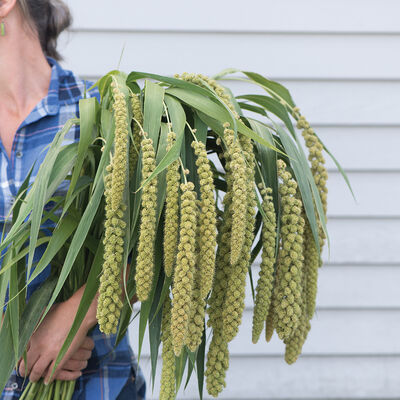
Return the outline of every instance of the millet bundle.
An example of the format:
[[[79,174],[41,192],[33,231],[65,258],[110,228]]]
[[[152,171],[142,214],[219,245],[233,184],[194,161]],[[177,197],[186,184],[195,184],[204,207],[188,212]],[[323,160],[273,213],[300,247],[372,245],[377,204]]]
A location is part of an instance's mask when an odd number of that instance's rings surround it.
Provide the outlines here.
[[[235,96],[215,80],[200,74],[183,74],[177,79],[135,71],[128,75],[118,71],[113,71],[97,82],[101,99],[81,99],[82,103],[90,100],[89,108],[80,105],[80,116],[69,121],[68,129],[80,123],[90,144],[66,147],[62,157],[58,157],[66,128],[60,131],[45,160],[48,170],[64,161],[84,160],[58,169],[55,177],[38,172],[39,182],[49,178],[49,189],[58,178],[76,182],[56,207],[69,207],[56,222],[54,232],[66,237],[54,259],[54,267],[61,271],[49,304],[88,283],[84,298],[94,297],[97,280],[98,256],[102,257],[97,313],[100,330],[107,334],[118,334],[119,341],[129,327],[132,314],[131,300],[136,298],[143,303],[140,309],[139,340],[140,345],[148,326],[150,335],[152,373],[158,358],[158,345],[162,344],[161,400],[173,400],[187,372],[198,376],[200,389],[205,376],[208,393],[216,398],[226,385],[230,343],[238,334],[245,310],[246,281],[249,276],[254,302],[251,336],[254,343],[258,342],[264,327],[266,342],[270,341],[275,331],[286,347],[285,360],[291,365],[299,357],[311,326],[310,322],[315,312],[318,270],[321,265],[321,252],[326,240],[327,176],[323,154],[324,146],[294,103],[288,91],[279,84],[252,72],[243,72],[248,82],[264,90],[264,94]],[[18,210],[15,225],[2,243],[6,253],[8,241],[13,252],[10,259],[20,252],[19,235],[29,225],[30,233],[41,232],[38,215],[32,204],[42,204],[47,194],[39,187]],[[290,116],[297,122],[309,153],[307,161],[290,123]],[[255,291],[251,267],[261,251],[260,270]],[[60,283],[67,274],[65,293],[58,293]],[[63,220],[65,215],[78,221],[76,226]],[[147,79],[142,90],[138,83],[142,78]],[[80,245],[69,250],[78,240]],[[31,243],[29,253],[36,247]]]
[[[323,209],[325,220],[327,213],[327,196],[328,190],[326,186],[328,175],[325,165],[325,160],[322,153],[323,146],[308,122],[300,113],[299,108],[294,108],[294,114],[297,119],[297,125],[298,129],[302,129],[302,133],[306,146],[309,152],[308,158],[311,164],[311,171],[313,175],[315,183],[319,193]],[[318,270],[322,263],[321,254],[326,238],[320,222],[319,225],[319,254],[310,226],[307,220],[305,228],[304,240],[305,242],[304,251],[306,275],[307,287],[307,313],[310,319],[314,316],[317,291]]]
[[[273,192],[271,188],[261,188],[260,191],[263,198],[262,208],[264,213],[263,217],[262,238],[262,259],[260,269],[259,278],[256,289],[256,294],[253,318],[253,324],[252,339],[253,343],[257,343],[265,322],[267,318],[270,307],[273,289],[275,257],[276,237],[276,215],[272,197],[269,195]]]
[[[244,159],[245,163],[245,168],[243,176],[244,186],[241,191],[236,192],[235,180],[242,180],[236,178],[233,170],[235,163],[229,162],[229,168],[232,174],[232,202],[230,206],[232,215],[232,226],[231,247],[236,245],[232,238],[236,229],[235,224],[235,215],[239,219],[234,201],[235,197],[240,198],[244,205],[244,213],[240,217],[243,221],[244,237],[244,241],[237,263],[233,265],[228,270],[228,282],[223,311],[224,334],[228,342],[234,339],[238,332],[241,321],[244,308],[246,278],[251,258],[251,250],[254,239],[255,211],[256,204],[254,175],[255,171],[255,165],[252,141],[247,136],[240,136],[240,142],[242,151],[241,155]],[[231,254],[231,264],[232,262],[232,252]]]
[[[273,294],[272,292],[272,297],[270,303],[270,305],[265,322],[265,338],[266,342],[270,342],[272,338],[274,330],[274,312],[273,305],[274,303]]]
[[[297,197],[297,184],[287,169],[286,171],[286,165],[282,160],[278,160],[278,175],[282,181],[279,190],[281,198],[281,246],[277,269],[277,283],[274,298],[274,317],[275,315],[274,325],[280,339],[289,339],[298,326],[300,322],[302,307],[302,298],[303,254],[303,244],[304,220],[302,217],[302,206],[301,202]]]
[[[169,278],[172,274],[175,261],[178,243],[179,215],[179,188],[180,182],[179,161],[177,160],[171,163],[167,169],[166,180],[166,202],[165,211],[164,234],[164,269],[165,273]],[[171,149],[176,139],[176,134],[173,132],[169,132],[167,139],[167,152]]]
[[[230,259],[231,265],[235,265],[239,258],[245,241],[245,235],[247,203],[246,161],[242,153],[242,150],[238,138],[235,138],[235,134],[233,130],[229,128],[229,123],[224,124],[224,139],[226,146],[226,161],[227,159],[226,169],[230,172],[232,183],[232,202],[231,207],[232,219],[232,223]]]
[[[305,310],[310,320],[312,318],[315,312],[316,304],[317,289],[318,275],[318,271],[320,264],[320,259],[315,241],[310,225],[309,225],[308,220],[305,225],[304,236],[304,262],[306,281],[306,295],[305,299],[306,303],[306,308]]]
[[[216,398],[225,386],[225,378],[229,363],[228,343],[233,340],[238,331],[244,309],[245,281],[250,262],[254,234],[256,202],[255,170],[256,164],[252,140],[247,136],[234,132],[229,123],[225,123],[223,137],[217,139],[217,145],[224,147],[224,165],[227,190],[223,200],[224,210],[216,231],[217,221],[214,180],[205,144],[196,140],[191,143],[196,159],[199,201],[192,182],[180,185],[182,161],[177,160],[168,165],[166,177],[166,198],[164,236],[164,271],[167,276],[172,276],[172,304],[169,331],[166,327],[163,316],[163,349],[179,357],[185,345],[192,352],[196,351],[203,338],[205,310],[208,302],[208,323],[213,333],[208,352],[205,374],[208,392]],[[275,329],[286,346],[285,360],[292,364],[299,355],[310,328],[309,319],[315,310],[315,290],[316,286],[315,265],[316,248],[312,240],[312,233],[304,212],[297,185],[285,163],[278,159],[280,215],[280,237],[277,250],[277,222],[271,188],[259,187],[262,201],[262,253],[259,279],[257,283],[253,324],[252,341],[257,342],[265,323],[265,338],[269,342]],[[311,146],[310,159],[314,176],[322,197],[326,192],[319,141],[301,117],[298,126],[304,128],[307,146]],[[239,118],[229,94],[215,81],[203,75],[184,74],[179,78],[203,87],[211,88],[230,110],[235,118]],[[162,386],[162,398],[169,398],[172,394],[164,378]],[[167,138],[167,152],[175,144],[175,133],[170,131]],[[207,304],[205,298],[211,292]],[[164,313],[169,313],[164,304]],[[167,358],[165,364],[171,363]]]
[[[215,189],[213,179],[213,175],[207,155],[205,144],[198,141],[193,141],[192,146],[197,157],[196,163],[200,186],[200,198],[199,231],[199,255],[198,268],[200,277],[199,284],[200,296],[204,299],[211,290],[213,281],[215,266],[215,251],[217,242],[216,219],[216,209],[214,195]]]
[[[206,371],[205,371],[207,390],[210,395],[214,397],[218,396],[226,385],[225,379],[227,371],[229,367],[229,358],[228,343],[223,337],[220,330],[218,330],[213,332],[213,336],[210,345],[207,356]]]
[[[130,144],[129,151],[129,161],[130,177],[132,177],[134,173],[137,163],[139,156],[141,140],[142,140],[141,127],[143,124],[143,116],[141,108],[141,104],[138,95],[131,93],[131,103],[134,128],[133,129],[133,140]]]
[[[190,315],[196,258],[196,245],[197,213],[196,194],[194,190],[194,185],[191,181],[181,185],[182,194],[181,197],[180,222],[180,235],[177,258],[173,281],[173,286],[172,291],[173,299],[171,329],[173,347],[176,356],[180,356],[188,331],[189,317]]]
[[[114,81],[112,82],[113,104],[115,123],[114,156],[107,168],[108,173],[105,177],[106,218],[105,222],[103,271],[100,280],[99,297],[97,311],[97,317],[101,331],[107,334],[116,332],[122,304],[121,296],[122,292],[120,284],[124,249],[124,239],[126,232],[126,223],[123,218],[126,208],[124,201],[124,194],[127,177],[128,143],[128,121],[127,106],[124,94],[120,90]]]
[[[205,374],[208,393],[216,398],[226,385],[225,381],[226,371],[229,364],[229,358],[228,341],[224,333],[223,326],[223,309],[228,283],[228,272],[231,267],[229,254],[231,241],[231,233],[232,219],[230,211],[232,192],[229,190],[231,186],[229,175],[227,175],[228,190],[223,200],[224,208],[221,223],[219,224],[218,243],[214,284],[208,303],[209,303],[208,313],[209,315],[208,324],[212,329],[213,333],[207,357],[206,369]]]
[[[156,233],[156,219],[157,197],[157,177],[147,183],[143,188],[141,202],[141,218],[138,251],[136,262],[136,272],[135,276],[137,296],[140,301],[146,301],[150,293],[152,285],[154,270],[154,244]],[[152,139],[145,137],[141,141],[142,155],[142,184],[144,184],[156,167],[156,158]]]
[[[161,379],[160,400],[175,400],[175,356],[173,348],[171,332],[171,301],[168,295],[163,306],[161,330],[162,352],[162,361],[163,359]]]
[[[201,343],[204,329],[204,325],[205,311],[206,302],[201,295],[200,288],[200,275],[198,270],[196,270],[194,278],[194,286],[192,291],[192,295],[190,313],[189,317],[188,330],[185,342],[186,345],[190,351],[195,352],[198,347]]]
[[[307,275],[303,274],[302,281],[303,288],[302,297],[302,303],[301,307],[302,311],[299,324],[292,336],[288,339],[284,340],[286,346],[285,353],[285,361],[289,364],[293,364],[298,358],[302,351],[303,345],[307,337],[309,331],[311,327],[307,313],[307,281],[306,276]]]

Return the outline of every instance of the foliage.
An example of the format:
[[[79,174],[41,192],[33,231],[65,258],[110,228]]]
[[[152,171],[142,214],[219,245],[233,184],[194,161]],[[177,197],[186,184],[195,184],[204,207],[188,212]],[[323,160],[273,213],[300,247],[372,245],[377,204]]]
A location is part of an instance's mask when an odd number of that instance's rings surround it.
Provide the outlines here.
[[[169,366],[175,359],[175,384],[162,388],[163,398],[174,398],[173,389],[179,390],[186,368],[189,376],[196,369],[201,399],[205,375],[210,394],[217,396],[225,384],[224,379],[229,360],[228,344],[237,334],[244,306],[245,279],[249,270],[253,288],[251,265],[263,247],[263,264],[269,270],[261,271],[257,294],[255,342],[261,334],[260,322],[268,320],[267,337],[271,336],[272,322],[287,345],[290,363],[300,354],[314,309],[317,269],[304,268],[303,239],[308,247],[305,253],[318,262],[326,236],[326,179],[321,142],[299,111],[286,88],[255,73],[243,72],[244,77],[230,76],[262,89],[265,93],[234,96],[213,80],[201,75],[185,74],[173,78],[141,72],[124,73],[112,71],[97,82],[102,99],[87,98],[80,101],[80,117],[69,121],[56,136],[32,186],[22,185],[13,209],[12,227],[0,244],[3,260],[0,276],[0,304],[4,305],[6,288],[11,290],[0,335],[0,343],[10,343],[0,362],[0,387],[4,387],[13,367],[26,349],[27,340],[54,303],[66,296],[66,287],[75,288],[86,282],[84,295],[69,335],[57,359],[63,357],[100,285],[101,300],[98,311],[100,326],[107,333],[117,330],[118,341],[124,336],[133,316],[130,300],[137,291],[141,300],[139,324],[139,356],[147,326],[149,331],[151,356],[154,379],[160,342],[164,343],[163,357]],[[26,287],[50,263],[53,276],[26,302]],[[293,123],[298,121],[313,149],[309,160],[320,164],[310,166]],[[80,124],[80,143],[62,146],[63,137],[74,124]],[[37,264],[33,263],[35,247],[47,242],[47,250]],[[67,179],[70,186],[65,197],[54,197],[55,190]],[[45,236],[41,225],[52,220],[52,236]],[[208,336],[211,341],[205,372],[205,355]],[[27,254],[28,278],[21,262]],[[19,321],[27,315],[30,323],[19,326]],[[163,371],[164,386],[171,375]],[[224,71],[218,78],[238,72]],[[308,269],[314,275],[307,279]],[[138,85],[144,79],[144,88]],[[164,259],[168,264],[164,272]]]

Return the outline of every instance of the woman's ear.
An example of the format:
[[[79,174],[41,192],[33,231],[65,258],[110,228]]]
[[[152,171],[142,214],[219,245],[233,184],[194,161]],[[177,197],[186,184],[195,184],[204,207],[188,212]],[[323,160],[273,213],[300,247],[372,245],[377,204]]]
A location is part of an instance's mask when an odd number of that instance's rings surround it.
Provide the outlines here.
[[[1,0],[0,3],[0,17],[1,19],[5,19],[16,6],[17,2],[17,0]]]

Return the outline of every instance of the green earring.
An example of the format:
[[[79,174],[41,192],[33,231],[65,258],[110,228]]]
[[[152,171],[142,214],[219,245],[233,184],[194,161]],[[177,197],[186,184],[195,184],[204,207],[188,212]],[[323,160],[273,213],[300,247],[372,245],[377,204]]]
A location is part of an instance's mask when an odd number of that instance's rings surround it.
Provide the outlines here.
[[[0,36],[5,36],[5,24],[3,20],[0,24]]]

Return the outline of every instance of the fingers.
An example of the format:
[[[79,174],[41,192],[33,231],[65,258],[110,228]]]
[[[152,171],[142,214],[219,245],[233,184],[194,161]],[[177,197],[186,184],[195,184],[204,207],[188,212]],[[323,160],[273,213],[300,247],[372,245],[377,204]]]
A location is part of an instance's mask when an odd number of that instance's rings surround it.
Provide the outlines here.
[[[33,366],[29,376],[29,380],[32,382],[37,382],[44,374],[44,373],[48,367],[51,360],[41,357]]]
[[[39,354],[29,354],[29,358],[28,356],[26,357],[27,361],[27,366],[25,363],[24,359],[21,359],[18,370],[21,377],[24,377],[29,375],[32,368],[34,364],[38,361],[39,357]]]
[[[84,361],[85,361],[89,360],[92,354],[92,351],[83,349],[84,348],[81,348],[75,352],[71,357],[71,360]]]
[[[64,370],[60,370],[55,377],[55,379],[63,381],[70,381],[78,379],[82,374],[82,372],[80,371],[70,371],[66,370],[62,369]]]
[[[70,359],[64,364],[62,368],[63,370],[76,371],[81,371],[85,369],[87,367],[88,363],[86,360],[76,360]]]
[[[92,351],[94,349],[95,345],[94,340],[90,337],[86,337],[81,346],[81,348],[85,349],[86,350]]]
[[[90,358],[95,345],[93,339],[89,337],[86,337],[83,342],[80,348],[71,355],[71,357],[68,361],[62,362],[56,370],[51,380],[57,379],[64,380],[73,380],[81,376],[81,371],[87,367]],[[50,360],[32,352],[29,352],[27,359],[27,364],[22,358],[18,367],[19,374],[23,377],[28,376],[31,382],[37,382],[41,377],[45,377],[45,382],[50,382],[50,376],[55,363]]]

